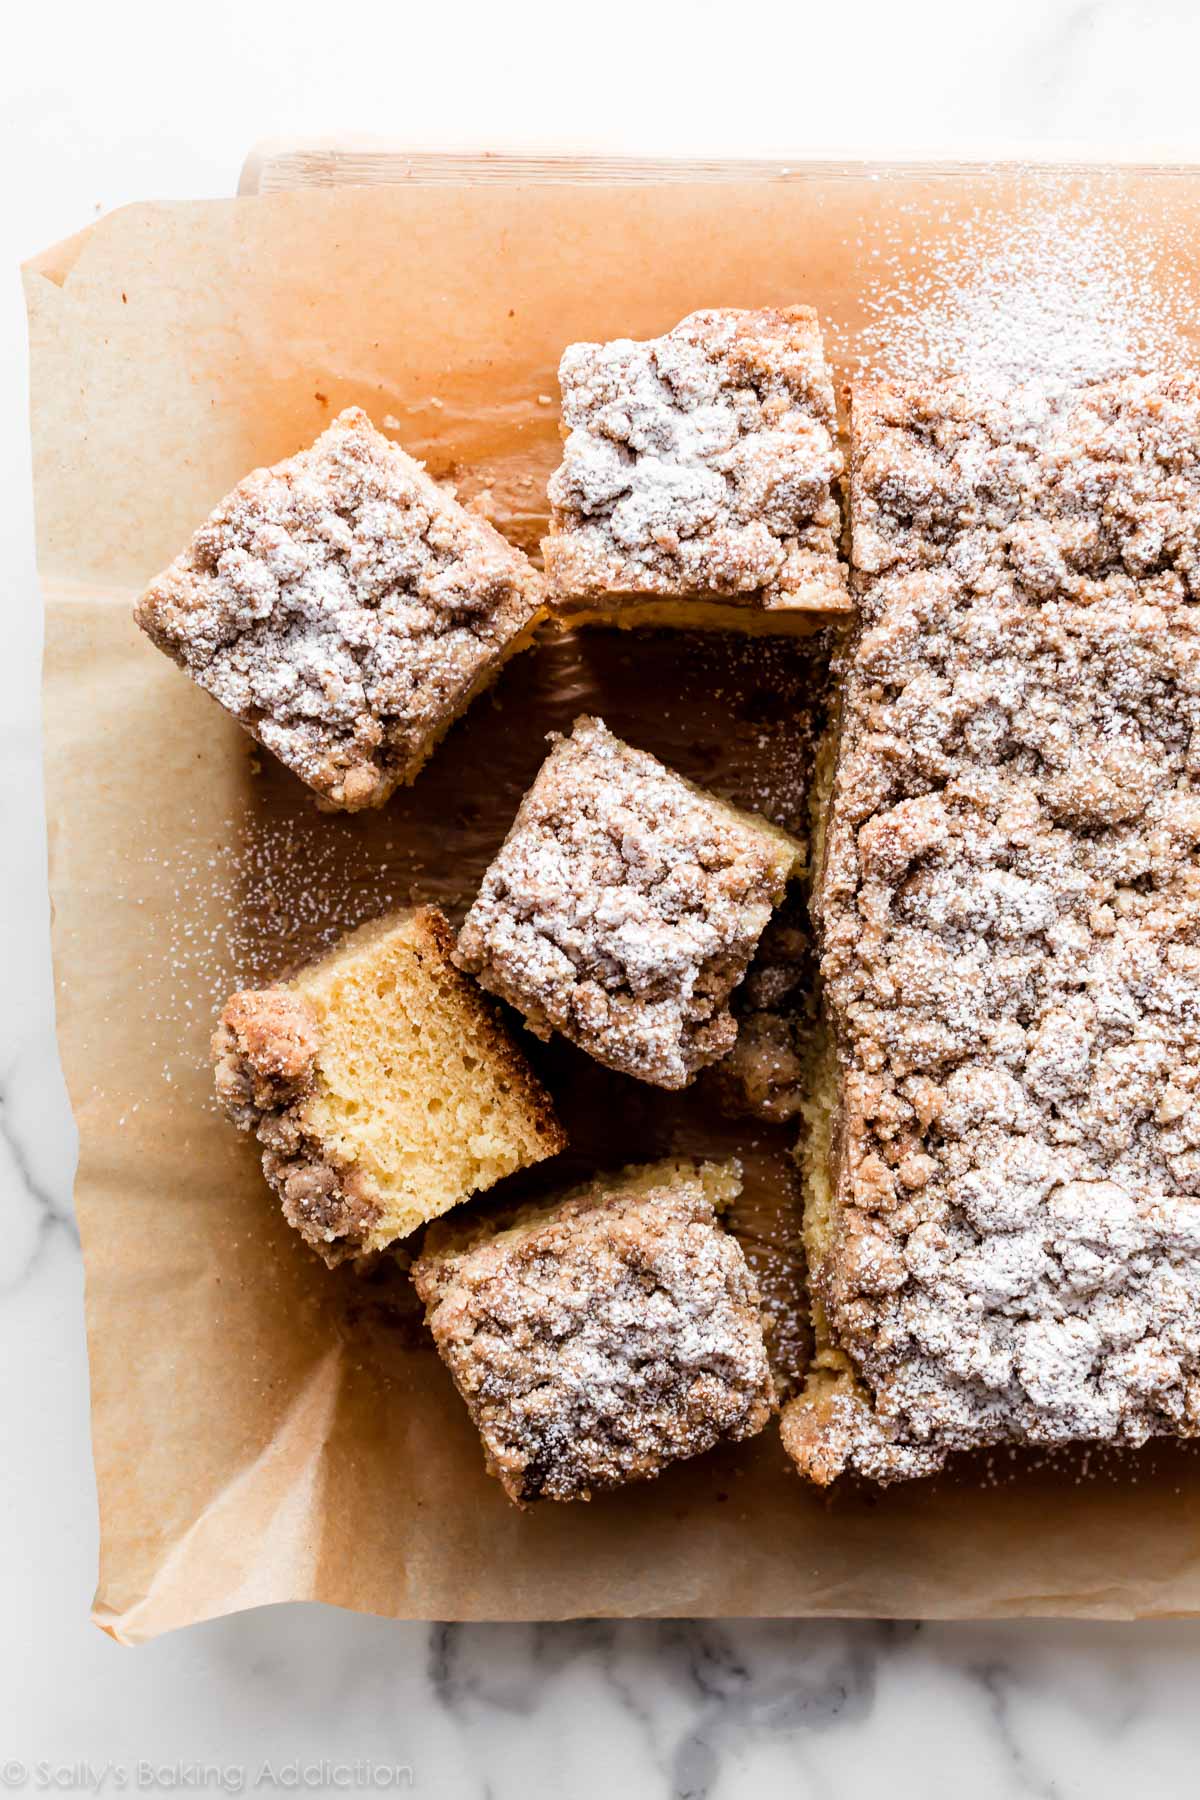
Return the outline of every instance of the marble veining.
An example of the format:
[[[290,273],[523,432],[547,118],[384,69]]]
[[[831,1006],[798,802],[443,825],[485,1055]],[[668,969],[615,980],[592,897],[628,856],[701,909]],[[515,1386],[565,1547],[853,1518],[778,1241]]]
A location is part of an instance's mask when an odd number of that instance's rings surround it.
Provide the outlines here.
[[[7,1201],[18,1216],[18,1228],[5,1236],[0,1254],[0,1299],[16,1290],[32,1276],[52,1234],[63,1233],[73,1248],[79,1249],[79,1234],[72,1211],[69,1187],[42,1173],[38,1165],[36,1140],[26,1136],[13,1095],[16,1078],[23,1072],[18,1063],[0,1072],[0,1163]],[[26,1231],[19,1229],[21,1213],[26,1217]]]

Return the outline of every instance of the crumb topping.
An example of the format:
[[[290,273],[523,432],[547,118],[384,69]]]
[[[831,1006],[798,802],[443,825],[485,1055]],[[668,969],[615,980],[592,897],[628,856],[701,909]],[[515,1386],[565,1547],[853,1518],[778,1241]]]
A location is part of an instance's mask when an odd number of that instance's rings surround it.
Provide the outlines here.
[[[459,936],[458,960],[486,986],[520,1009],[540,1036],[557,1030],[609,1066],[666,1088],[678,1088],[732,1046],[738,1028],[726,1005],[800,856],[796,845],[781,832],[704,794],[650,756],[621,742],[598,720],[582,717],[569,738],[559,738],[523,802],[504,845],[489,869]]]
[[[615,594],[757,597],[766,605],[843,603],[846,582],[836,552],[840,516],[832,487],[842,471],[833,393],[812,308],[697,311],[659,339],[573,344],[561,359],[565,459],[550,480],[551,534],[542,547],[552,588],[563,599]]]
[[[213,1040],[216,1085],[219,1098],[238,1123],[247,1128],[262,1111],[286,1104],[310,1091],[315,1073],[318,1044],[317,1026],[309,1007],[283,988],[245,990],[233,995],[225,1006]]]
[[[942,381],[855,391],[851,502],[863,624],[849,661],[839,762],[819,906],[824,981],[844,1067],[835,1237],[817,1283],[833,1326],[875,1398],[872,1427],[847,1434],[843,1459],[910,1474],[928,1467],[930,1452],[1000,1441],[1141,1440],[1200,1429],[1200,389],[1195,380],[1127,377],[1054,394],[1043,385],[991,393]]]
[[[490,1467],[515,1501],[588,1499],[592,1492],[657,1475],[669,1463],[760,1432],[772,1411],[772,1393],[754,1280],[737,1242],[719,1227],[700,1169],[676,1164],[660,1171],[633,1171],[595,1184],[547,1208],[526,1209],[509,1229],[489,1233],[489,1225],[443,1234],[443,1247],[427,1249],[412,1270],[435,1339],[482,1435]]]
[[[254,1132],[263,1146],[263,1174],[279,1197],[285,1218],[331,1266],[359,1252],[378,1218],[378,1209],[351,1172],[333,1164],[327,1149],[305,1129],[303,1104],[314,1089],[320,1040],[313,1014],[302,998],[281,987],[236,993],[225,1005],[212,1040],[217,1095],[230,1118],[242,1130]]]
[[[541,581],[525,558],[479,517],[465,511],[358,409],[349,409],[308,449],[274,467],[253,472],[224,500],[173,565],[148,588],[135,609],[140,626],[259,740],[330,804],[351,809],[381,803],[397,784],[411,780],[437,738],[539,614]]]
[[[801,1397],[785,1406],[780,1427],[783,1446],[801,1474],[816,1486],[829,1486],[850,1467],[864,1479],[885,1485],[898,1478],[914,1479],[938,1473],[945,1461],[946,1449],[942,1444],[898,1440],[896,1430],[885,1423],[847,1371],[834,1374],[819,1368],[810,1369]]]

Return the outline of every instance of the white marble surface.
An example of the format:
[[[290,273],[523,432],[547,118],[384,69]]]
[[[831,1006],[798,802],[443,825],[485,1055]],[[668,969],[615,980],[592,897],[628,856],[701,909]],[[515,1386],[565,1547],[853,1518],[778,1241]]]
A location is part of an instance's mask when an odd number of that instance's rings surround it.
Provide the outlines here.
[[[1195,1791],[1200,1625],[726,1623],[424,1628],[293,1607],[222,1621],[133,1652],[119,1649],[86,1623],[96,1551],[78,1248],[69,1202],[74,1144],[52,1033],[38,746],[38,653],[25,418],[24,331],[12,263],[129,198],[231,193],[245,147],[260,134],[375,131],[427,146],[524,144],[669,151],[982,151],[1004,142],[1200,159],[1195,93],[1200,17],[1193,0],[1014,0],[996,8],[934,1],[823,7],[617,1],[588,11],[556,4],[415,8],[369,0],[212,0],[191,8],[137,0],[111,9],[74,1],[24,9],[0,59],[0,122],[8,171],[0,223],[9,251],[0,354],[0,533],[7,572],[0,684],[0,1190],[7,1223],[0,1251],[0,1597],[0,1780],[14,1789],[164,1790],[197,1785],[375,1791],[391,1786],[437,1795],[740,1795],[758,1791],[855,1796],[892,1786],[902,1795],[1171,1796]]]

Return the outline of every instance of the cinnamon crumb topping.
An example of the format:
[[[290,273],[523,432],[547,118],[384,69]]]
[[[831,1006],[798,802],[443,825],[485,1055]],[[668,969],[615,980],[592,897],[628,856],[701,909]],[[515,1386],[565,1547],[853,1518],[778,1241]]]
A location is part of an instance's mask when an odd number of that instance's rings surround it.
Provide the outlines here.
[[[320,1038],[311,1009],[303,999],[282,987],[239,992],[227,1002],[214,1033],[212,1044],[217,1095],[231,1119],[242,1130],[253,1131],[263,1146],[263,1174],[278,1195],[285,1218],[331,1267],[361,1251],[380,1211],[349,1170],[335,1164],[328,1151],[306,1128],[303,1103],[314,1087]]]
[[[351,810],[382,803],[396,786],[411,781],[441,734],[525,637],[539,616],[543,585],[529,562],[484,521],[461,507],[357,408],[342,413],[310,448],[273,467],[254,471],[223,501],[186,549],[140,598],[134,616],[148,636],[329,804]]]
[[[553,738],[554,748],[529,791],[464,923],[458,942],[459,960],[482,984],[520,1009],[539,1036],[559,1031],[606,1065],[664,1087],[678,1088],[731,1047],[738,1030],[727,1003],[801,854],[783,832],[700,791],[652,757],[617,740],[598,719],[577,719],[571,738]]]
[[[482,1435],[489,1468],[514,1501],[587,1499],[596,1491],[657,1475],[669,1463],[758,1433],[771,1415],[773,1398],[754,1281],[737,1242],[717,1225],[712,1198],[732,1198],[740,1185],[736,1166],[660,1164],[598,1180],[552,1205],[523,1208],[499,1232],[492,1221],[432,1228],[412,1273],[437,1345]]]
[[[561,359],[565,459],[550,481],[551,533],[542,546],[554,595],[565,603],[610,595],[717,596],[768,606],[845,606],[845,577],[837,556],[839,514],[833,487],[842,470],[833,393],[812,308],[697,311],[659,339],[572,344]]]
[[[1001,392],[944,381],[860,388],[853,399],[852,511],[863,620],[846,679],[842,743],[819,907],[823,977],[844,1067],[833,1235],[815,1281],[834,1333],[874,1398],[874,1419],[839,1401],[837,1461],[891,1474],[920,1473],[949,1449],[1003,1441],[1141,1440],[1200,1429],[1200,421],[1200,382],[1129,377],[1056,392],[1042,384]],[[794,1430],[809,1437],[820,1410],[812,1400]]]

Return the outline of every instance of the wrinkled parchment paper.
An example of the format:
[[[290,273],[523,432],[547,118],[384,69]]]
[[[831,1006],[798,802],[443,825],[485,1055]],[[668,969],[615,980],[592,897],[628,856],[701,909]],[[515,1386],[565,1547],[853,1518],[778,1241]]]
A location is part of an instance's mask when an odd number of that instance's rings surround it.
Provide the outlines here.
[[[340,407],[356,402],[468,495],[489,487],[498,521],[519,542],[534,544],[557,447],[556,359],[572,338],[654,334],[699,305],[813,301],[828,321],[841,372],[879,319],[879,246],[900,288],[980,209],[1002,233],[1058,199],[1030,177],[913,173],[823,175],[751,186],[399,188],[130,208],[102,221],[28,266],[39,561],[46,611],[46,765],[59,1039],[82,1142],[76,1195],[86,1261],[95,1458],[103,1523],[96,1621],[124,1642],[258,1603],[309,1598],[396,1617],[547,1619],[584,1615],[1122,1616],[1200,1612],[1200,1458],[1170,1444],[1134,1456],[976,1459],[936,1482],[818,1496],[791,1475],[775,1432],[589,1506],[514,1511],[484,1473],[476,1435],[426,1337],[402,1272],[326,1272],[283,1224],[255,1157],[212,1108],[206,1050],[214,1011],[233,985],[274,973],[344,927],[415,894],[462,904],[543,754],[543,733],[599,699],[614,726],[727,792],[785,813],[804,776],[789,747],[788,719],[806,705],[803,677],[768,648],[741,652],[736,676],[697,640],[595,639],[523,659],[450,739],[412,792],[379,815],[330,820],[132,628],[128,602],[240,475],[306,444]],[[630,1099],[628,1083],[584,1117],[580,1156],[612,1163],[678,1143],[737,1145],[749,1164],[751,1193],[738,1226],[786,1271],[797,1228],[786,1131],[712,1123],[708,1137],[666,1097]],[[1162,258],[1165,278],[1196,296],[1197,268],[1166,248],[1200,227],[1200,179],[1180,173],[1132,171],[1085,179],[1087,202]]]

